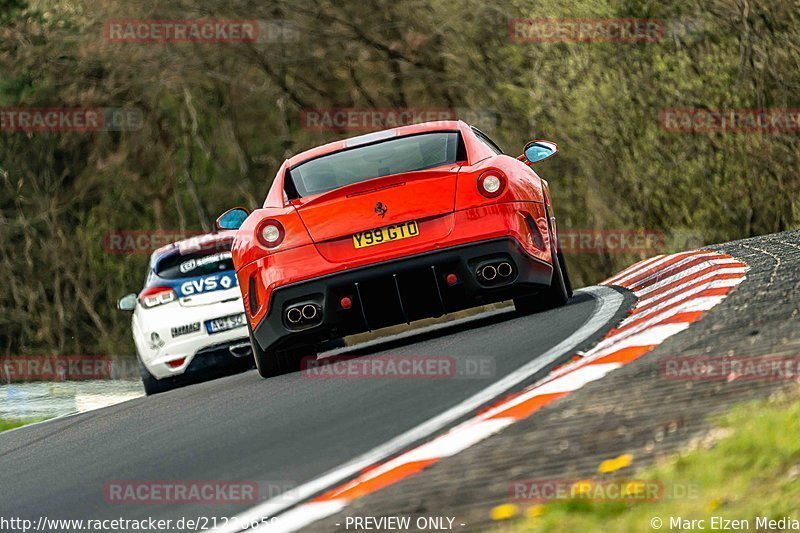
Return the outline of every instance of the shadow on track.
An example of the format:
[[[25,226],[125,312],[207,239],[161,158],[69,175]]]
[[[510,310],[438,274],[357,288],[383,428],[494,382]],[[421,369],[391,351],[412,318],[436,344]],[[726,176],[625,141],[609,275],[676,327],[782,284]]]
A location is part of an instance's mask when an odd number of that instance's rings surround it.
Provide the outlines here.
[[[576,292],[565,306],[531,315],[521,315],[516,312],[513,306],[459,319],[449,322],[424,327],[417,330],[395,334],[388,337],[367,341],[350,347],[338,348],[319,354],[322,358],[334,356],[364,356],[388,350],[395,349],[432,339],[455,334],[468,330],[491,326],[503,322],[518,319],[532,318],[559,312],[572,306],[579,305],[593,299],[590,294],[583,292]]]

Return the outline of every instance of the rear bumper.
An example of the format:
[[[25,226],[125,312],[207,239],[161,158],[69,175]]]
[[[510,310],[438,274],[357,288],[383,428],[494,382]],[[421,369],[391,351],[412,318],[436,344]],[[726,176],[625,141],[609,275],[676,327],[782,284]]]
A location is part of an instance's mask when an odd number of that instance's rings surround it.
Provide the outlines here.
[[[190,376],[214,375],[230,368],[249,368],[252,364],[252,353],[248,336],[236,340],[203,348],[196,353],[183,374]]]
[[[217,343],[213,344],[204,343],[188,349],[184,361],[180,366],[172,367],[168,363],[175,360],[179,356],[171,355],[146,361],[142,356],[142,360],[149,373],[158,379],[187,375],[190,376],[202,374],[210,374],[222,372],[228,367],[247,366],[252,357],[252,353],[249,346],[249,338],[244,330],[245,337],[241,336],[244,328],[240,328],[231,331],[231,336],[228,340],[217,339]]]
[[[132,330],[137,352],[144,365],[153,376],[160,379],[204,369],[224,360],[219,354],[228,355],[231,362],[235,362],[236,357],[227,347],[249,342],[247,330],[244,326],[211,334],[207,331],[206,322],[213,319],[245,312],[238,289],[234,288],[229,291],[217,291],[215,297],[225,299],[218,302],[194,306],[184,306],[174,302],[151,309],[144,309],[138,305],[132,320]],[[173,336],[173,328],[195,326],[187,332]],[[160,340],[157,344],[152,341],[153,334]],[[182,364],[174,366],[175,362],[182,359]],[[222,347],[217,354],[214,347]],[[234,299],[228,300],[231,295]]]
[[[516,238],[505,237],[428,252],[323,276],[277,288],[272,292],[267,313],[253,329],[256,340],[263,349],[276,349],[305,344],[314,344],[329,339],[443,314],[534,293],[550,284],[553,269],[549,262],[530,255]],[[498,265],[504,261],[512,266],[511,274],[488,281],[476,273],[488,264]],[[314,319],[292,324],[287,317],[288,309],[312,305],[319,311]],[[341,306],[341,299],[348,297],[352,304],[348,309]],[[456,284],[448,284],[447,274],[455,274]]]
[[[535,202],[515,201],[478,206],[431,219],[420,218],[420,237],[355,250],[350,236],[332,241],[291,247],[261,256],[257,253],[240,253],[241,256],[259,257],[246,263],[236,265],[238,282],[251,328],[255,330],[272,308],[272,293],[282,288],[328,276],[438,251],[444,251],[467,245],[499,239],[514,239],[527,255],[548,264],[552,262],[547,216],[544,204]],[[246,248],[258,248],[258,244],[248,243],[245,238],[239,246]]]

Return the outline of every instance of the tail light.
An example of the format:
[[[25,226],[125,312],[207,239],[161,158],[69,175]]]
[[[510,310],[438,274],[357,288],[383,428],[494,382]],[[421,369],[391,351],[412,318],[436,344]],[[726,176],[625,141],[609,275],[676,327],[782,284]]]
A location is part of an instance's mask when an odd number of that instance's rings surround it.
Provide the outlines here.
[[[178,359],[170,361],[166,363],[169,367],[174,369],[178,368],[182,365],[183,365],[186,359],[187,358],[183,357]]]
[[[273,208],[255,210],[239,230],[240,238],[235,238],[232,251],[235,265],[241,267],[275,253],[279,253],[313,243],[307,230],[294,206],[289,206],[283,209]],[[260,306],[264,308],[266,302],[263,297]],[[265,287],[258,283],[258,288],[263,291]],[[247,288],[247,281],[243,280],[245,284],[241,289]]]
[[[504,175],[498,171],[493,170],[482,173],[478,180],[478,191],[484,196],[488,198],[493,198],[499,196],[506,189],[506,179]]]
[[[285,236],[285,230],[281,223],[274,219],[266,219],[259,224],[256,230],[256,235],[258,240],[261,245],[267,248],[274,248],[281,244]]]
[[[169,287],[152,287],[144,290],[139,296],[139,300],[144,307],[149,309],[154,307],[172,302],[176,299],[176,295],[173,289]]]

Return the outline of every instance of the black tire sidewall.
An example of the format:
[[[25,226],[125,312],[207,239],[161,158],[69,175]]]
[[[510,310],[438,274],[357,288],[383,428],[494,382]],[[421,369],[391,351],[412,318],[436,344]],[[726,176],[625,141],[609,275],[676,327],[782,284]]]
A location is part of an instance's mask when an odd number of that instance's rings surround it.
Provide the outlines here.
[[[137,360],[139,367],[143,385],[147,396],[149,396],[167,391],[174,387],[169,379],[159,380],[152,375],[144,364],[139,355],[137,353]]]

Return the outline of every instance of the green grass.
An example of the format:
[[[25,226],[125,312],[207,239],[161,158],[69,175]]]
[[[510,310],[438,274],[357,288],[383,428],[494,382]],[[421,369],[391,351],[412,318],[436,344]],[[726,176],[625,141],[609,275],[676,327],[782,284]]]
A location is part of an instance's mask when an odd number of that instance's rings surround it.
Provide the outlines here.
[[[575,531],[655,531],[650,524],[655,516],[663,520],[662,531],[670,531],[670,517],[705,520],[702,527],[693,530],[710,530],[712,515],[728,519],[748,519],[750,531],[756,529],[756,517],[765,516],[770,519],[789,517],[800,519],[800,395],[793,394],[741,405],[715,421],[716,428],[707,439],[691,446],[692,450],[671,457],[648,469],[637,471],[635,456],[631,466],[614,473],[615,477],[660,482],[664,488],[664,496],[655,502],[639,503],[570,501],[562,500],[536,505],[515,502],[492,511],[496,519],[505,515],[502,530],[546,532]],[[595,479],[605,479],[599,473]]]
[[[24,420],[12,419],[0,419],[0,432],[1,432],[19,427],[44,420],[45,419],[28,419]]]

